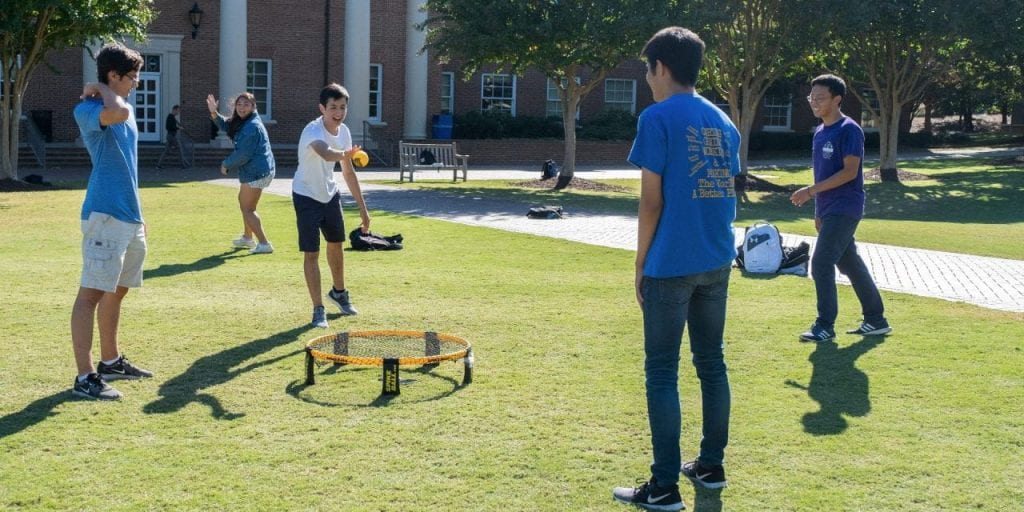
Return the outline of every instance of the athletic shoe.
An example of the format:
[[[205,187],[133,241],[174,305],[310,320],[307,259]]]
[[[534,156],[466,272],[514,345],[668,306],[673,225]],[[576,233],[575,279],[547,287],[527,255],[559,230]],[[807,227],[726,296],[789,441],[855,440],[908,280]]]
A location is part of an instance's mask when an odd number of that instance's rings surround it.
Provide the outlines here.
[[[668,486],[663,488],[657,485],[652,477],[651,482],[646,482],[638,487],[617,487],[613,489],[613,497],[616,501],[649,510],[668,511],[678,511],[684,509],[685,505],[679,493],[677,485]]]
[[[352,306],[349,296],[349,291],[345,290],[337,293],[332,286],[331,292],[330,290],[326,297],[338,307],[342,315],[350,316],[351,315],[357,315],[358,311]]]
[[[311,323],[313,326],[321,328],[328,328],[329,326],[326,316],[325,308],[322,306],[315,306],[313,311],[313,315]]]
[[[697,460],[683,464],[680,471],[682,474],[694,483],[708,489],[715,489],[722,488],[727,486],[724,469],[722,465],[711,466],[702,464]]]
[[[122,394],[117,390],[107,384],[99,374],[95,373],[90,373],[85,379],[80,380],[76,377],[73,384],[72,393],[77,396],[90,399],[107,400],[118,400],[122,398]]]
[[[250,250],[250,254],[269,254],[274,252],[274,248],[270,242],[265,243],[259,243],[254,247]]]
[[[151,378],[154,374],[149,371],[135,366],[128,361],[124,356],[120,356],[114,363],[109,365],[105,364],[101,361],[97,364],[97,373],[105,380],[109,381],[125,379],[126,380],[134,380],[142,378]]]
[[[823,327],[816,323],[811,326],[809,331],[803,333],[799,336],[802,341],[815,342],[832,342],[835,338],[835,333],[833,329]]]
[[[881,322],[869,323],[865,321],[857,328],[846,331],[847,334],[853,334],[863,336],[871,336],[884,335],[890,333],[892,329],[884,318]]]
[[[244,236],[240,236],[240,237],[232,241],[233,246],[237,248],[247,248],[252,249],[257,246],[257,242],[251,238],[247,238]]]

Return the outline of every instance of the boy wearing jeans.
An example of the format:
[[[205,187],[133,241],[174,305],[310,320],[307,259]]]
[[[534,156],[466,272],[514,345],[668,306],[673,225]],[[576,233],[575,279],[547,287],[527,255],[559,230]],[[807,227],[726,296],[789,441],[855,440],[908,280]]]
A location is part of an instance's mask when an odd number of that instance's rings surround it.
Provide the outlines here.
[[[674,511],[685,508],[677,486],[680,472],[698,485],[715,489],[726,485],[723,461],[728,434],[731,397],[723,350],[723,338],[731,263],[737,254],[732,224],[737,209],[733,178],[739,173],[739,132],[723,112],[694,91],[705,45],[695,33],[680,27],[668,27],[656,33],[645,46],[640,57],[647,62],[646,79],[656,102],[640,114],[636,137],[628,159],[642,169],[635,282],[635,293],[643,314],[646,387],[646,395],[653,455],[650,480],[638,487],[615,487],[612,498],[647,509]],[[701,447],[696,459],[680,466],[681,411],[677,384],[683,328],[688,328],[690,352],[701,385],[703,421]]]
[[[93,165],[81,213],[83,264],[80,287],[71,314],[71,333],[78,374],[72,389],[73,394],[90,399],[118,400],[122,394],[105,382],[110,380],[149,378],[153,373],[130,364],[118,350],[118,327],[122,301],[129,288],[141,286],[143,261],[148,250],[138,191],[137,147],[138,133],[133,108],[125,99],[136,86],[143,61],[137,52],[115,43],[104,47],[97,56],[96,61],[99,82],[86,84],[81,103],[74,108],[74,115]],[[91,357],[94,323],[98,324],[101,347],[101,360],[93,371]]]

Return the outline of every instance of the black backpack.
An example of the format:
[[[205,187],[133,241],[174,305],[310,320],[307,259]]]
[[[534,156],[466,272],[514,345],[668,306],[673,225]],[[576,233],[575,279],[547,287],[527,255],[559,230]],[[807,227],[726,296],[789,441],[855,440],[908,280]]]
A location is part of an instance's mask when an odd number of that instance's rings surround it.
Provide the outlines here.
[[[403,238],[401,234],[389,236],[381,236],[371,232],[366,233],[362,233],[359,227],[350,232],[349,237],[351,245],[354,250],[366,251],[387,250],[401,250],[403,247]]]
[[[541,180],[546,180],[557,176],[559,172],[558,167],[554,160],[546,160],[542,166],[542,175]]]
[[[436,158],[433,152],[425,148],[418,156],[418,163],[421,165],[432,165],[436,163]]]

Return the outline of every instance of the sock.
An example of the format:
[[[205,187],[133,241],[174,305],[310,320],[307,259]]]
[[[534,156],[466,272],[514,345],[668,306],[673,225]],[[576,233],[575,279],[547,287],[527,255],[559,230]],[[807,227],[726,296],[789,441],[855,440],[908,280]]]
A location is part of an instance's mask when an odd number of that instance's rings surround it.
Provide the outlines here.
[[[340,294],[345,292],[345,289],[339,290],[337,288],[332,285],[332,293],[336,294],[334,295]]]
[[[111,360],[104,360],[101,362],[105,365],[112,365],[117,362],[120,358],[120,354],[119,356]]]
[[[78,375],[77,380],[80,383],[85,381],[88,376],[92,374],[92,372],[89,372],[89,373]]]

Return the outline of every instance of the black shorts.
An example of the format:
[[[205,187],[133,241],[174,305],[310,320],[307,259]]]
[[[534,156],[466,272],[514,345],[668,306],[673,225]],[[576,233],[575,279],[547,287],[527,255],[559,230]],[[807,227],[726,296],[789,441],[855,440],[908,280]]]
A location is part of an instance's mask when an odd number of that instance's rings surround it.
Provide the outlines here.
[[[345,230],[340,198],[340,194],[335,194],[328,203],[322,203],[312,198],[292,192],[292,196],[296,217],[298,233],[299,249],[303,252],[320,252],[320,232],[328,243],[343,243],[345,239]]]

